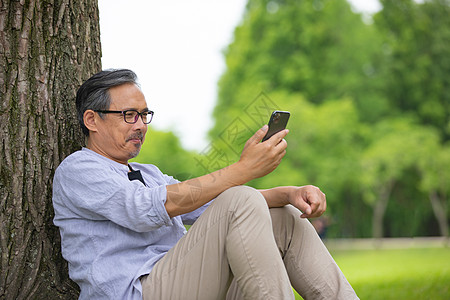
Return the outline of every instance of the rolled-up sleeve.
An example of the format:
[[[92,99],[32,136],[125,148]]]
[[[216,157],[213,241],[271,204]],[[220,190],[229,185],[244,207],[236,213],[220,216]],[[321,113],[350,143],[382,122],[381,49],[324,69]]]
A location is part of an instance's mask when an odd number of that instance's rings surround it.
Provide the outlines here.
[[[206,204],[191,212],[181,215],[181,218],[184,225],[192,225],[205,210],[207,209],[211,202],[206,203]],[[163,174],[164,181],[168,184],[166,185],[176,184],[181,182],[171,176],[169,176],[165,174]],[[156,168],[158,172],[160,172],[158,168],[155,166],[151,165],[148,167],[152,168]]]
[[[172,221],[167,213],[165,206],[167,191],[165,182],[157,182],[148,187],[137,181],[129,181],[124,170],[124,174],[112,168],[91,160],[80,160],[74,163],[65,162],[56,171],[54,183],[54,192],[59,205],[63,205],[73,212],[72,216],[99,221],[108,220],[126,228],[139,232],[151,231],[162,226],[172,225]]]

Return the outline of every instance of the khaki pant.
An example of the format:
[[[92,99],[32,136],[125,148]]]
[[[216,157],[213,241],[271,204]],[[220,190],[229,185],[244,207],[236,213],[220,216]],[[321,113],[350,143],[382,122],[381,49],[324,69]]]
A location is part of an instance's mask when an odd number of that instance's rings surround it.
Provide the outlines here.
[[[155,266],[149,275],[141,278],[144,300],[150,299],[165,300],[175,299],[192,300],[237,299],[295,299],[290,285],[305,299],[358,299],[352,288],[336,264],[309,222],[300,218],[300,212],[292,206],[269,209],[261,193],[249,187],[241,186],[228,189],[219,196],[194,224],[187,233]]]

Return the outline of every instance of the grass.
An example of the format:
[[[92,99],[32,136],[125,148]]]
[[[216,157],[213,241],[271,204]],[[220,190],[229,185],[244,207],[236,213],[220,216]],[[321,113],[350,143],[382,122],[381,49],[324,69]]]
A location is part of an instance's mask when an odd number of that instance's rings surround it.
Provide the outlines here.
[[[398,300],[405,299],[450,299],[450,248],[429,248],[423,249],[410,248],[404,249],[362,250],[335,251],[331,252],[337,263],[355,290],[360,299],[368,300],[373,299],[381,299],[385,300],[394,299]],[[296,293],[296,299],[301,299]]]

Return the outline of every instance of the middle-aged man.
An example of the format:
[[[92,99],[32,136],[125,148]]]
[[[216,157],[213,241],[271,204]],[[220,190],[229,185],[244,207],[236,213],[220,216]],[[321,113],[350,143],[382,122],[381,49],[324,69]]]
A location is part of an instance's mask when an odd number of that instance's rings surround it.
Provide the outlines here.
[[[260,142],[267,130],[266,125],[260,129],[246,142],[240,158],[237,162],[210,174],[182,182],[164,174],[154,165],[127,162],[138,154],[153,116],[137,82],[136,76],[131,70],[106,70],[92,76],[78,89],[76,102],[79,121],[87,140],[86,147],[68,156],[56,170],[53,188],[54,222],[60,228],[63,255],[69,264],[69,276],[81,287],[80,299],[287,299],[294,299],[291,285],[306,299],[358,299],[353,290],[306,218],[321,216],[326,207],[325,195],[315,186],[284,186],[259,191],[242,185],[253,179],[264,176],[276,168],[285,154],[287,130],[279,132],[264,142]],[[187,233],[183,224],[193,224]],[[150,145],[164,149],[165,145]]]

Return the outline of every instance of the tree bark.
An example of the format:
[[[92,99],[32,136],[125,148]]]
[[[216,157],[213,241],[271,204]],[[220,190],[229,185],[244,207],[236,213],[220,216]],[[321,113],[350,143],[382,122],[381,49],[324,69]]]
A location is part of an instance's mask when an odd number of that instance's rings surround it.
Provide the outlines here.
[[[433,211],[438,222],[441,234],[444,238],[448,239],[449,237],[449,226],[447,218],[447,207],[445,199],[445,197],[441,198],[437,192],[435,191],[434,191],[429,194],[429,197]]]
[[[68,279],[67,265],[61,256],[59,230],[52,224],[53,210],[51,201],[54,170],[67,155],[80,148],[84,141],[76,120],[75,105],[75,94],[82,81],[101,69],[101,51],[97,0],[18,0],[0,0],[0,135],[2,142],[0,153],[0,287],[0,299],[75,299],[78,294],[77,286]]]
[[[383,221],[386,210],[391,193],[395,182],[391,180],[381,187],[379,192],[379,196],[374,206],[372,225],[373,234],[373,238],[380,240],[384,235],[384,230]]]

